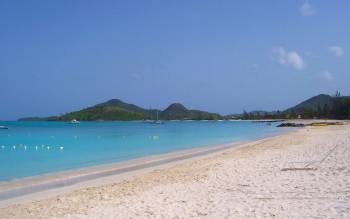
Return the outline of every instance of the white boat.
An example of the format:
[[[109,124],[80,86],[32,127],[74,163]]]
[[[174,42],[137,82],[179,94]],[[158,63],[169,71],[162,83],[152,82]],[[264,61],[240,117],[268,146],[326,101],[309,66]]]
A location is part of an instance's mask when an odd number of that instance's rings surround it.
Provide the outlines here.
[[[8,127],[4,126],[0,126],[0,129],[8,129]]]
[[[71,124],[79,124],[80,122],[78,120],[74,119],[69,122]]]
[[[156,124],[164,124],[164,122],[159,120],[157,120],[152,123]]]

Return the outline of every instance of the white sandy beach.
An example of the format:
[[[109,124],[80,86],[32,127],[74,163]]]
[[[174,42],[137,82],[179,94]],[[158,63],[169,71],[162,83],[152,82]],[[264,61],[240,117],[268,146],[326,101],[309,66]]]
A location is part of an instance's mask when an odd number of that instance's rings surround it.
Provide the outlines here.
[[[340,126],[308,127],[295,132],[242,145],[242,146],[176,163],[161,166],[150,171],[116,182],[110,181],[104,185],[91,186],[60,194],[56,191],[48,197],[5,206],[0,209],[0,218],[256,218],[350,218],[350,124]],[[310,169],[280,171],[284,168],[302,168],[306,166]]]

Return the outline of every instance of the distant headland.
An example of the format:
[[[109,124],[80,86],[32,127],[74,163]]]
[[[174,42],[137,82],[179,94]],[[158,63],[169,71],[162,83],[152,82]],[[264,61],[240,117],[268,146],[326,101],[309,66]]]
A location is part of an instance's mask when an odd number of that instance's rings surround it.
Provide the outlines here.
[[[170,104],[165,110],[153,109],[145,109],[136,105],[127,103],[119,99],[112,99],[106,102],[102,103],[77,111],[67,113],[59,116],[43,117],[32,117],[22,118],[17,121],[69,121],[75,119],[81,121],[122,121],[145,120],[152,120],[156,119],[165,120],[211,120],[234,119],[241,119],[245,120],[250,119],[285,119],[308,118],[321,118],[344,119],[350,119],[350,96],[341,96],[338,91],[334,96],[323,94],[317,95],[283,111],[276,110],[274,111],[261,111],[244,112],[240,114],[220,115],[221,114],[199,110],[189,109],[180,103],[176,103]]]

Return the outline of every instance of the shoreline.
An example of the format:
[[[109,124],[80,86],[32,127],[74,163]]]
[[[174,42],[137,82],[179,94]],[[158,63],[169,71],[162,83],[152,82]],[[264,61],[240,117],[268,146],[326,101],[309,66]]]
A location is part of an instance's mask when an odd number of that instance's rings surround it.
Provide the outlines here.
[[[349,194],[350,172],[349,168],[350,164],[350,126],[348,122],[343,125],[307,127],[288,133],[240,144],[238,146],[181,161],[176,161],[158,166],[100,179],[70,190],[57,189],[48,191],[45,197],[43,193],[35,197],[33,194],[26,199],[18,200],[11,204],[0,207],[0,218],[59,218],[63,219],[94,218],[204,218],[350,218],[350,198]]]
[[[290,128],[287,130],[281,130],[272,134],[250,140],[242,141],[236,141],[223,144],[219,144],[204,146],[188,149],[180,150],[162,154],[152,155],[120,162],[100,165],[71,170],[55,172],[36,176],[26,177],[22,179],[0,182],[0,207],[2,207],[15,203],[37,199],[45,198],[49,197],[52,192],[59,193],[64,193],[89,186],[93,186],[105,184],[117,180],[123,180],[124,178],[133,177],[143,173],[146,173],[155,169],[162,168],[195,159],[199,159],[208,155],[210,156],[228,150],[243,147],[293,132],[301,129]]]

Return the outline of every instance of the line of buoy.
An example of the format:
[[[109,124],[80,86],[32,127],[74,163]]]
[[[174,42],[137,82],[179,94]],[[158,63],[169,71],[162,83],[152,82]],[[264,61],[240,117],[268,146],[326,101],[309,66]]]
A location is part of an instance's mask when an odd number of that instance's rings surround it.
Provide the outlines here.
[[[41,150],[45,150],[43,149],[49,150],[57,148],[58,149],[61,151],[65,150],[64,149],[64,147],[62,146],[53,147],[48,145],[42,145],[41,148]],[[25,150],[30,149],[31,147],[26,145],[20,144],[18,145],[12,145],[12,147],[10,146],[8,146],[14,150],[22,148]],[[1,145],[0,148],[1,150],[6,149],[6,146],[5,145]],[[39,148],[40,147],[36,145],[34,146],[32,147],[37,151]]]

